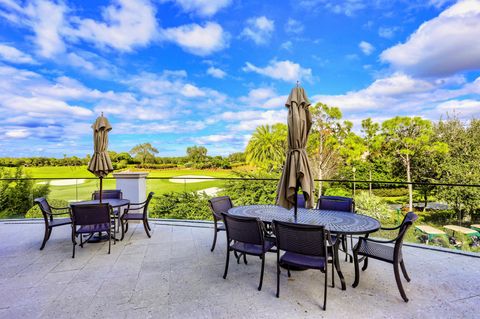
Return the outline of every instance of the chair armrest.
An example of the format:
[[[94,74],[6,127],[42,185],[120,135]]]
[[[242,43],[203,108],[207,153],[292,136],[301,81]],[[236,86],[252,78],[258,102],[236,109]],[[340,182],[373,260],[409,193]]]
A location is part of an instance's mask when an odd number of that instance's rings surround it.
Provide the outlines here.
[[[55,210],[69,210],[72,208],[68,207],[56,207],[50,206],[50,209]]]
[[[380,227],[381,230],[395,230],[400,228],[401,226],[401,224],[395,227]]]

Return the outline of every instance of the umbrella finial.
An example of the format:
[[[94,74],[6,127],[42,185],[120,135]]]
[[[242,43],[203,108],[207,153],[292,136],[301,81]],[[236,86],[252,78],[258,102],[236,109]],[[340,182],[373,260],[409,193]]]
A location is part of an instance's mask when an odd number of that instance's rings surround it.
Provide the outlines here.
[[[297,89],[299,86],[299,81],[297,79],[296,83]]]
[[[103,112],[102,110],[101,114],[102,118],[104,116]]]

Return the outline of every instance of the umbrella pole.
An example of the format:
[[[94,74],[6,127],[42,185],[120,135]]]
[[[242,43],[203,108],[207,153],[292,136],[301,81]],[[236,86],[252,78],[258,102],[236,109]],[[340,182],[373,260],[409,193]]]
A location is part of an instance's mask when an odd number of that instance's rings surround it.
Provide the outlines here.
[[[101,204],[102,202],[102,191],[103,177],[100,177],[100,183],[99,196],[99,200]]]
[[[297,203],[298,199],[298,190],[299,188],[298,181],[297,181],[295,189],[294,206],[294,218],[296,223],[297,218],[298,202]]]

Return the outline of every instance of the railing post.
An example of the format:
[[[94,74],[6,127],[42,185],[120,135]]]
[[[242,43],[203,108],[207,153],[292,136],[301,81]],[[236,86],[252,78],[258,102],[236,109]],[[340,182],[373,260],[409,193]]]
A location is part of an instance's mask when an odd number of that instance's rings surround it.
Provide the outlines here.
[[[124,172],[112,173],[116,181],[116,188],[121,190],[124,198],[130,200],[131,203],[138,203],[142,202],[146,200],[146,178],[149,173],[143,172],[131,172],[128,171]]]

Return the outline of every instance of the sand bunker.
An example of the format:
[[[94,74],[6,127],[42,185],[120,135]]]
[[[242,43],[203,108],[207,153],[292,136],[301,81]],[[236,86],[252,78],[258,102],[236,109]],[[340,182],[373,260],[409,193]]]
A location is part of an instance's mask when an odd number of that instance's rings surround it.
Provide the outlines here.
[[[52,180],[49,182],[51,186],[70,186],[78,184],[83,184],[85,181],[85,179],[66,179],[64,180]],[[47,182],[39,182],[36,184],[47,184]]]
[[[205,193],[209,196],[216,196],[221,190],[220,188],[216,187],[210,187],[212,188],[208,188],[201,190],[197,191],[197,193]]]
[[[205,179],[213,179],[213,177],[209,176],[189,175],[185,175],[181,176],[176,176],[175,179],[169,179],[169,182],[176,183],[182,183],[180,184],[187,183],[196,183],[208,181],[208,180]]]

